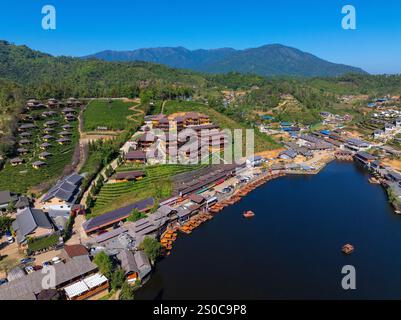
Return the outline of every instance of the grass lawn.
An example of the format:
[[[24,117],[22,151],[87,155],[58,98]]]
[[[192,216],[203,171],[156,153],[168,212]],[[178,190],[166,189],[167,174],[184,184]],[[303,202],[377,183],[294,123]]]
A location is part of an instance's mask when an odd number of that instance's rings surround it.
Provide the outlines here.
[[[112,210],[152,196],[158,198],[162,198],[170,196],[172,192],[172,188],[171,177],[180,173],[186,172],[198,169],[202,167],[202,165],[161,165],[144,167],[134,166],[123,166],[117,169],[117,171],[142,170],[146,171],[146,176],[141,180],[133,182],[129,182],[109,183],[104,185],[97,196],[94,208],[93,208],[91,216],[99,215]]]
[[[132,102],[124,102],[121,100],[114,100],[110,102],[105,100],[94,100],[86,107],[83,118],[84,120],[84,129],[86,132],[95,130],[99,127],[107,127],[107,130],[122,130],[128,127],[131,121],[129,117],[136,114],[135,111],[130,110],[130,107],[137,105],[136,103]]]
[[[54,127],[55,131],[51,133],[55,140],[59,138],[58,132],[64,131],[61,126],[67,123],[62,116],[59,114],[51,118],[41,119],[34,122],[39,127],[31,131],[32,135],[29,139],[33,143],[26,147],[29,151],[28,155],[18,156],[26,161],[23,164],[13,167],[8,161],[0,172],[0,190],[8,190],[21,193],[26,193],[31,187],[46,183],[51,183],[59,178],[62,173],[65,166],[71,163],[75,146],[78,140],[78,132],[77,130],[78,120],[70,123],[74,128],[70,131],[73,133],[70,144],[62,146],[55,141],[50,141],[51,147],[47,151],[53,155],[46,160],[40,160],[46,162],[46,166],[39,169],[33,169],[32,163],[39,160],[39,154],[43,152],[39,146],[44,142],[42,138],[43,134],[43,123],[51,119],[58,121],[58,125]],[[17,141],[21,140],[18,136]]]
[[[211,120],[218,125],[223,129],[228,129],[232,130],[237,129],[250,129],[244,125],[245,124],[240,123],[221,113],[201,103],[189,101],[179,101],[175,100],[173,101],[169,101],[165,104],[164,109],[164,113],[168,115],[178,112],[182,112],[195,111],[203,113],[209,116]],[[263,133],[261,133],[257,130],[254,130],[255,135],[254,138],[255,148],[255,152],[276,149],[279,147],[279,144],[275,142],[273,138]],[[245,153],[245,130],[243,136],[243,150]]]

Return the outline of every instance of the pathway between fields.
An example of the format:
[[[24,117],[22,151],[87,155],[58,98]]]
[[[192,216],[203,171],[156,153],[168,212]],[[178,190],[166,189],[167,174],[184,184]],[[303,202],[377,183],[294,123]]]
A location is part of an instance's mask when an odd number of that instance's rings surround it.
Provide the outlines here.
[[[111,163],[105,166],[96,177],[88,188],[83,195],[80,203],[86,207],[86,202],[89,194],[94,185],[96,184],[101,174],[105,180],[107,178],[105,173],[108,166],[111,166],[114,171],[118,167],[118,163],[117,159],[114,159]],[[136,99],[132,100],[133,99],[124,99],[124,101],[130,102],[134,102],[139,103],[129,108],[135,113],[127,117],[131,121],[139,122],[138,118],[144,114],[144,111],[139,109],[140,105],[140,101]],[[123,152],[127,152],[130,148],[132,144],[130,140],[129,140],[124,143],[124,145],[119,149]],[[82,141],[87,144],[89,139],[90,141],[92,137],[87,136],[83,131],[80,131],[84,136]],[[82,229],[79,223],[74,224],[74,228],[77,233],[81,233]],[[84,221],[78,221],[82,223]]]

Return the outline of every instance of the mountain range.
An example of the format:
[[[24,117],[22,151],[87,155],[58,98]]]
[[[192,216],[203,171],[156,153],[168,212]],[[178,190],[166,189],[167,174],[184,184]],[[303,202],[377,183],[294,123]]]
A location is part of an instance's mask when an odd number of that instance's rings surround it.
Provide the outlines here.
[[[85,59],[90,59],[94,58],[109,61],[143,61],[162,64],[176,68],[180,68],[209,73],[219,73],[236,72],[257,74],[263,76],[299,76],[304,77],[327,76],[331,77],[343,75],[349,73],[367,74],[360,68],[329,62],[309,53],[290,47],[278,44],[272,44],[259,47],[242,50],[238,50],[231,48],[189,50],[183,47],[169,47],[147,48],[130,51],[117,51],[107,50],[83,57]]]

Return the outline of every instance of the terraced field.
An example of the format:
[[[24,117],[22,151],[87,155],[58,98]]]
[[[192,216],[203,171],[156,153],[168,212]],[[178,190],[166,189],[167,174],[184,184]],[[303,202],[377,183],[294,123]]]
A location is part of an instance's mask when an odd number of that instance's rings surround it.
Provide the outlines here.
[[[9,190],[20,193],[33,192],[40,192],[48,187],[61,176],[65,167],[71,163],[74,151],[78,138],[77,121],[70,123],[73,126],[71,139],[71,143],[67,145],[59,145],[56,141],[51,141],[51,147],[47,151],[53,155],[46,160],[46,166],[39,169],[33,169],[32,163],[39,160],[39,154],[44,151],[39,148],[44,141],[42,137],[44,135],[43,128],[43,124],[49,120],[54,120],[60,123],[54,128],[55,132],[50,134],[56,139],[60,138],[57,133],[63,130],[61,126],[67,123],[58,109],[58,114],[50,118],[34,120],[38,128],[30,131],[32,136],[28,138],[32,143],[26,147],[29,151],[26,155],[18,156],[24,160],[23,164],[14,167],[8,161],[0,172],[0,190]],[[47,110],[43,110],[32,112],[31,114],[41,113]],[[17,141],[21,140],[18,132]],[[30,189],[35,186],[34,190]]]
[[[173,165],[162,165],[145,167],[131,166],[122,166],[117,169],[117,172],[142,169],[146,172],[146,176],[141,180],[134,182],[108,183],[104,185],[96,198],[96,202],[93,211],[93,215],[98,215],[113,209],[115,207],[120,207],[127,203],[131,203],[139,200],[150,196],[163,198],[171,195],[172,189],[171,177],[180,173],[196,170],[204,166],[204,165],[178,165],[171,164]]]

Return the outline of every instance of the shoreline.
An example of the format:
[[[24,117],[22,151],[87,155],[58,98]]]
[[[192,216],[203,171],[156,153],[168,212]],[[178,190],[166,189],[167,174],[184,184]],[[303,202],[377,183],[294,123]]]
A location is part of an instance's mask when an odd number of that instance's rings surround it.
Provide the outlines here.
[[[185,224],[176,226],[172,228],[168,228],[160,235],[160,240],[165,239],[165,234],[171,234],[167,240],[159,241],[163,247],[164,252],[163,257],[167,257],[173,248],[173,244],[177,237],[178,231],[185,234],[189,234],[203,223],[213,219],[214,215],[220,212],[227,207],[238,203],[242,198],[247,196],[250,192],[272,180],[289,175],[317,175],[329,164],[334,161],[343,162],[351,162],[354,164],[360,164],[367,172],[370,176],[369,183],[374,184],[379,184],[384,188],[387,193],[387,198],[394,210],[394,214],[400,215],[401,211],[394,206],[390,201],[385,183],[385,179],[378,179],[378,182],[372,182],[376,177],[368,167],[364,164],[359,162],[352,157],[344,158],[334,156],[327,159],[315,170],[311,171],[307,171],[284,169],[274,173],[270,168],[270,170],[262,171],[257,178],[247,183],[240,186],[236,186],[234,190],[228,194],[222,197],[212,206],[203,208],[200,212],[192,216]],[[163,243],[167,243],[166,247]]]

